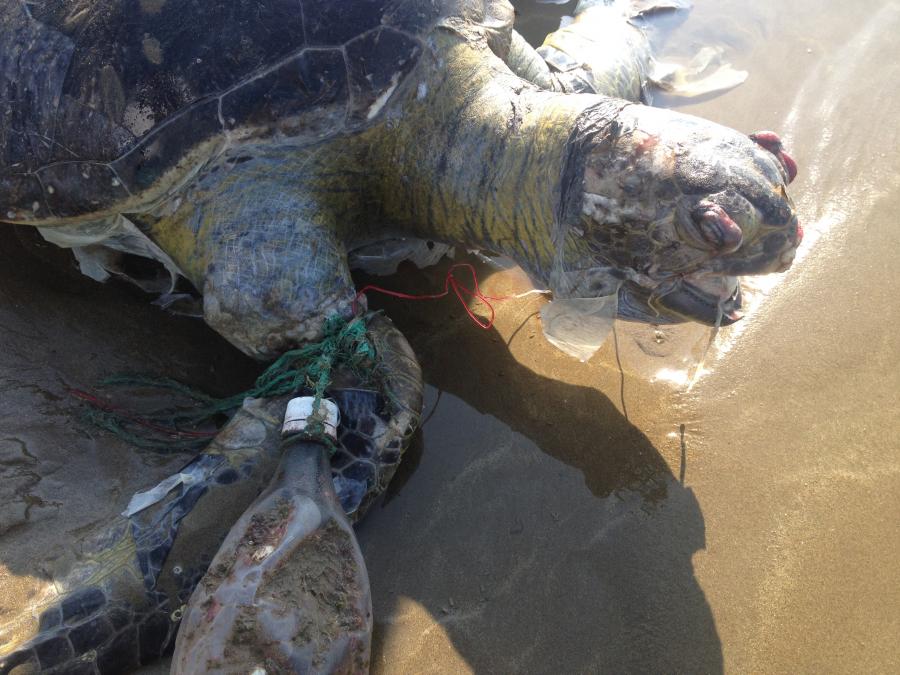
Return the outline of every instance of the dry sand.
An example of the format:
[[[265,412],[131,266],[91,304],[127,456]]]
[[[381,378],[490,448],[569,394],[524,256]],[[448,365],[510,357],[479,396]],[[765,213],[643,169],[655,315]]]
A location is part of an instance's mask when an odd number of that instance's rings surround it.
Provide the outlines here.
[[[619,323],[615,336],[587,365],[572,360],[544,342],[537,318],[538,298],[502,303],[492,332],[475,328],[456,305],[384,303],[412,341],[426,370],[430,416],[387,496],[358,529],[371,577],[377,624],[373,661],[379,673],[772,672],[899,672],[900,660],[900,339],[898,335],[900,163],[900,65],[895,39],[900,30],[900,5],[894,0],[822,4],[703,0],[666,43],[667,54],[688,55],[698,44],[723,43],[735,64],[751,71],[749,82],[724,96],[677,107],[750,132],[764,127],[782,131],[802,172],[791,189],[807,232],[803,259],[774,284],[763,283],[750,317],[719,335],[704,364],[707,371],[688,391],[683,379],[709,338],[699,327],[661,330]],[[41,584],[40,562],[76,541],[80,532],[121,509],[131,493],[168,475],[184,458],[140,454],[71,423],[74,410],[64,387],[89,386],[101,375],[131,369],[177,374],[214,389],[243,384],[255,369],[195,322],[166,316],[135,295],[64,274],[48,273],[4,231],[0,245],[0,383],[0,472],[0,617],[11,615]],[[380,282],[419,293],[438,285],[442,271],[429,269]],[[516,271],[487,274],[486,290],[502,294],[524,288]]]

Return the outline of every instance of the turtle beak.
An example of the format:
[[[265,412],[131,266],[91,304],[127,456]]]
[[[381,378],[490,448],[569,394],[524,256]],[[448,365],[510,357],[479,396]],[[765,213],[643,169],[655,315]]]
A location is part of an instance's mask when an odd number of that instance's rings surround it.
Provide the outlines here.
[[[674,323],[681,323],[690,321],[712,326],[728,326],[738,321],[744,316],[741,312],[742,298],[739,280],[735,277],[722,277],[722,282],[730,285],[721,292],[714,293],[704,289],[687,278],[683,278],[673,282],[663,290],[659,289],[652,291],[627,282],[620,288],[619,299],[619,316],[625,319],[657,324]],[[722,296],[729,293],[730,287],[730,295],[723,301]]]
[[[674,315],[681,321],[692,321],[713,326],[729,326],[744,317],[740,310],[742,303],[741,287],[737,277],[726,277],[733,286],[729,296],[724,299],[719,295],[708,292],[686,278],[680,279],[667,291],[652,295],[649,300],[650,304],[663,315]]]

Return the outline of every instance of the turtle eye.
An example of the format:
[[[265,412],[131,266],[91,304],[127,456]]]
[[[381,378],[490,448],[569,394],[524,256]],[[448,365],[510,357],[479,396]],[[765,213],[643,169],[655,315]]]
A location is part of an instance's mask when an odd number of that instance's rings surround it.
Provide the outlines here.
[[[739,226],[721,206],[704,201],[700,203],[691,213],[691,218],[701,239],[716,251],[722,253],[731,253],[740,247],[743,237],[743,232]]]

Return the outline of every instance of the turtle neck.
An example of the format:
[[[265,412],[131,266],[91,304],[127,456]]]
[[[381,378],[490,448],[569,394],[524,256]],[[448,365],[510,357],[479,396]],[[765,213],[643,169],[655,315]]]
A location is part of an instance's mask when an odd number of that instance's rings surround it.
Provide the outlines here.
[[[426,57],[412,78],[407,98],[377,129],[364,135],[377,137],[362,165],[369,166],[384,217],[411,234],[495,251],[512,257],[536,279],[546,279],[556,257],[554,238],[563,208],[561,202],[580,175],[565,170],[573,148],[572,139],[582,113],[610,99],[582,94],[563,94],[541,91],[514,75],[487,47],[461,38],[451,32],[439,30],[435,35],[436,53]]]

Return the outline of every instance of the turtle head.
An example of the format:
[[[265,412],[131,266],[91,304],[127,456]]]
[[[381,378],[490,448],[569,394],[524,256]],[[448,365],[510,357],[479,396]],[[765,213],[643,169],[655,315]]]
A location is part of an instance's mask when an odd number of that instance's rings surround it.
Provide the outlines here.
[[[655,323],[696,321],[707,324],[729,324],[740,318],[740,276],[784,271],[790,266],[803,233],[784,187],[796,176],[796,165],[782,148],[780,139],[773,132],[760,132],[749,136],[695,117],[643,106],[627,106],[592,142],[585,165],[579,226],[571,228],[564,260],[573,273],[583,269],[580,282],[568,292],[580,295],[600,295],[599,288],[614,278],[619,288],[619,315],[625,318]]]

